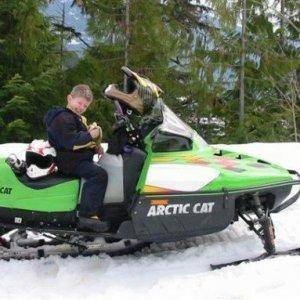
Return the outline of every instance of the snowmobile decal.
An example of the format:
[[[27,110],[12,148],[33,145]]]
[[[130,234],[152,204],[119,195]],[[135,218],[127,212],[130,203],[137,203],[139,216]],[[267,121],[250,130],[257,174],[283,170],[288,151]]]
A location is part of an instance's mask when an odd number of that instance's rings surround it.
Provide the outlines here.
[[[152,205],[149,210],[146,217],[163,216],[171,215],[186,214],[191,214],[189,213],[198,214],[203,214],[212,213],[215,202],[210,202],[204,203],[206,202],[202,203],[197,203],[193,205],[193,207],[192,208],[190,203],[182,204],[157,205]]]
[[[15,216],[14,221],[16,224],[21,224],[22,222],[22,218],[20,217],[16,217]]]
[[[255,168],[268,168],[268,165],[267,165],[260,163],[251,163],[247,165]]]
[[[149,185],[145,185],[143,188],[142,192],[145,193],[161,193],[168,194],[174,191],[170,189],[166,189],[159,187]]]
[[[0,187],[0,194],[5,194],[10,195],[12,190],[12,188],[6,187]]]
[[[221,157],[216,159],[217,161],[224,169],[240,173],[246,171],[245,169],[239,168],[237,166],[237,162],[235,160],[225,157]]]
[[[241,173],[246,171],[247,170],[243,168],[238,166],[238,162],[236,160],[226,157],[217,158],[213,157],[209,159],[207,158],[205,159],[201,157],[190,154],[186,154],[182,155],[178,155],[177,157],[168,156],[170,157],[154,157],[152,161],[154,163],[173,163],[184,164],[182,163],[196,164],[204,166],[209,166],[218,165],[223,169],[235,172]]]
[[[191,163],[198,164],[206,166],[209,165],[209,162],[198,156],[193,155],[189,154],[190,155],[185,154],[183,155],[178,155],[178,157],[166,156],[161,157],[157,156],[158,157],[153,157],[152,162],[155,163]]]
[[[169,200],[167,199],[154,199],[156,200],[151,200],[151,205],[167,205],[169,204]]]
[[[181,191],[188,192],[199,191],[203,187],[211,182],[219,176],[220,172],[214,169],[202,166],[197,165],[185,164],[151,164],[148,171],[146,180],[145,185],[152,186],[162,188],[175,191]]]
[[[221,157],[217,157],[213,156],[204,158],[200,154],[197,156],[193,154],[188,154],[184,153],[180,154],[177,153],[175,157],[171,154],[164,156],[154,156],[152,159],[152,163],[159,163],[188,164],[196,164],[204,166],[211,166],[212,168],[220,166],[220,169],[240,173],[247,172],[246,168],[249,166],[255,168],[261,169],[265,169],[270,166],[265,164],[266,163],[256,162],[244,163],[243,159],[235,157],[235,158],[223,156]]]
[[[224,167],[225,170],[228,170],[234,172],[241,173],[247,171],[245,169],[233,167],[227,166],[229,167]]]

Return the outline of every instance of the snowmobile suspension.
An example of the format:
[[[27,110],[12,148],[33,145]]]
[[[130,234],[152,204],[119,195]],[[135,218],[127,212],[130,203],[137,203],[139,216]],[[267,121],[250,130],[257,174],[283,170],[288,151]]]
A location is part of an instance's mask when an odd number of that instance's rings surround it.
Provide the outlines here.
[[[249,229],[255,232],[258,237],[262,240],[264,247],[268,254],[270,255],[275,253],[275,234],[273,225],[268,208],[264,208],[260,200],[258,193],[253,195],[250,201],[251,209],[250,213],[254,213],[256,217],[254,219],[248,212],[242,211],[244,210],[239,210],[239,215],[246,223],[249,227]]]

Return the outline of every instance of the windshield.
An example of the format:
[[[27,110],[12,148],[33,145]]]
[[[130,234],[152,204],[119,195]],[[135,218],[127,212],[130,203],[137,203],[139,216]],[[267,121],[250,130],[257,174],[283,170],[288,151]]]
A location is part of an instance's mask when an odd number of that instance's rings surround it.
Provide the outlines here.
[[[195,138],[199,141],[201,145],[203,145],[204,146],[208,144],[199,136],[195,130],[194,130],[184,122],[166,105],[162,102],[161,103],[161,109],[163,117],[163,121],[161,125],[160,124],[158,128],[160,132],[168,133],[185,137],[191,140]]]

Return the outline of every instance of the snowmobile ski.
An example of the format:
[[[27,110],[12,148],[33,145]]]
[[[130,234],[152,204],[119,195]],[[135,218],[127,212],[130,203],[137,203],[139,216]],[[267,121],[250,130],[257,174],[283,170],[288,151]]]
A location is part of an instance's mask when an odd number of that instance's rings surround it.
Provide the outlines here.
[[[261,261],[267,259],[271,259],[280,256],[288,256],[288,255],[292,256],[296,255],[300,255],[300,248],[294,248],[296,249],[292,249],[284,251],[279,251],[272,254],[265,253],[257,257],[253,258],[251,258],[243,259],[227,263],[217,264],[211,264],[210,266],[212,270],[215,270],[230,266],[235,266],[239,265],[243,263],[248,263]]]

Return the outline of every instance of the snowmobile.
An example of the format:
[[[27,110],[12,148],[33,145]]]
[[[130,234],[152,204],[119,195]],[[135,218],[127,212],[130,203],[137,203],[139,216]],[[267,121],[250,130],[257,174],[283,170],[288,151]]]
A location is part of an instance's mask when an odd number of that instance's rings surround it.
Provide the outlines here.
[[[78,229],[78,215],[83,179],[65,177],[59,173],[33,180],[17,169],[12,161],[4,158],[0,160],[0,225],[2,237],[0,241],[0,258],[5,259],[15,258],[19,259],[45,257],[54,254],[63,255],[89,255],[103,253],[115,255],[133,252],[153,242],[160,243],[175,241],[221,231],[241,218],[260,238],[268,255],[275,254],[275,237],[271,214],[280,212],[298,199],[300,191],[296,192],[293,196],[289,196],[293,186],[300,185],[300,175],[295,171],[285,169],[269,162],[246,155],[209,146],[199,134],[179,118],[163,101],[163,92],[158,85],[132,71],[124,66],[122,70],[127,78],[126,92],[121,90],[114,84],[109,85],[104,92],[106,99],[112,101],[116,107],[114,133],[108,145],[108,149],[97,163],[107,171],[109,180],[104,201],[105,211],[102,218],[110,224],[109,229],[104,231],[82,230]]]

